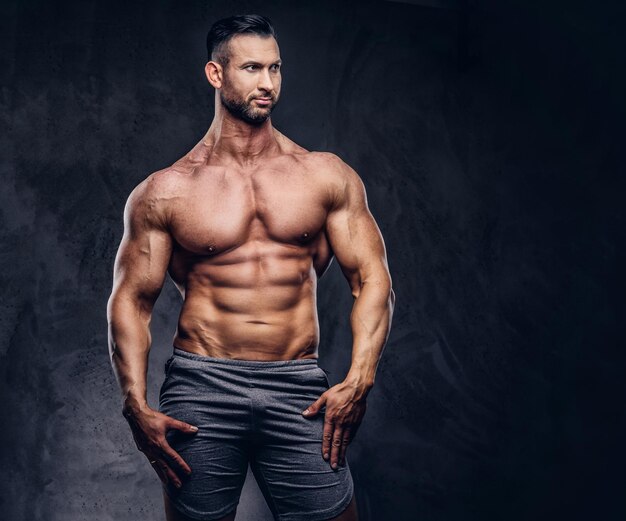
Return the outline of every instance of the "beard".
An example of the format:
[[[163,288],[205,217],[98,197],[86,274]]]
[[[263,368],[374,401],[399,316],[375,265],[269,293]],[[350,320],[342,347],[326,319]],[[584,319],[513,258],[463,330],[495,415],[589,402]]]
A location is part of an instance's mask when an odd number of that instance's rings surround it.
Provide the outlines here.
[[[277,98],[272,95],[270,105],[258,108],[253,106],[253,97],[248,101],[242,99],[230,98],[227,97],[220,91],[220,99],[223,106],[228,110],[230,114],[237,118],[245,121],[251,124],[260,124],[266,121],[270,116],[277,103]]]

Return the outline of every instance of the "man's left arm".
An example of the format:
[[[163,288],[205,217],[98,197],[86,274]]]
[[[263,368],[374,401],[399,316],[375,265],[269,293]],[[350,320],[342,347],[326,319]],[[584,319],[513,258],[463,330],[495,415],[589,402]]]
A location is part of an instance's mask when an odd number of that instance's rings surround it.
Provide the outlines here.
[[[350,286],[355,299],[350,318],[353,340],[351,367],[344,381],[330,388],[306,410],[305,417],[311,417],[318,413],[321,407],[326,406],[322,453],[335,469],[338,463],[344,465],[347,446],[354,437],[366,411],[366,397],[374,383],[377,367],[389,334],[395,299],[388,267],[384,242],[380,231],[368,207],[364,185],[356,172],[335,155],[336,179],[332,192],[332,206],[327,217],[326,234],[334,254]]]

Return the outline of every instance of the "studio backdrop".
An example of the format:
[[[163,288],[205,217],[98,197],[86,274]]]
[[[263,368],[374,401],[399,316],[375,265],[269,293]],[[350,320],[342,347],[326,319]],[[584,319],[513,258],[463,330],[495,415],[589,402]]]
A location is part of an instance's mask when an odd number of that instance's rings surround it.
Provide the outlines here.
[[[0,518],[9,521],[51,521],[164,519],[160,482],[135,445],[121,411],[121,399],[107,352],[106,302],[111,292],[113,260],[123,232],[122,213],[127,195],[144,177],[175,162],[201,139],[213,118],[213,91],[204,77],[206,31],[215,20],[232,14],[259,13],[269,17],[276,27],[283,65],[283,92],[272,118],[274,126],[304,148],[336,153],[359,173],[367,189],[369,206],[384,236],[397,301],[392,329],[358,435],[347,451],[362,521],[470,521],[590,519],[624,519],[623,431],[625,386],[616,351],[623,301],[617,268],[624,245],[623,167],[618,137],[624,121],[624,66],[619,34],[624,7],[578,3],[447,0],[334,2],[242,1],[13,1],[0,6],[1,72],[0,309]],[[350,290],[335,261],[319,284],[320,362],[333,384],[342,380],[351,362]],[[153,312],[148,401],[155,403],[182,301],[169,278]],[[250,474],[239,505],[238,520],[272,519]]]

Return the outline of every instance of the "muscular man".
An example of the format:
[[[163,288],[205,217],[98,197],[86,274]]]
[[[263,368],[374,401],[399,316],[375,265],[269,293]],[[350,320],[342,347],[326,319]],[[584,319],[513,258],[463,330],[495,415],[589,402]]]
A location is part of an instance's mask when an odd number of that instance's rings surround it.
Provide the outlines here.
[[[123,394],[123,411],[137,444],[163,482],[167,520],[233,520],[249,464],[276,520],[357,520],[352,478],[345,453],[365,414],[366,402],[390,328],[394,299],[383,239],[369,210],[363,184],[355,171],[333,154],[307,151],[273,128],[270,115],[280,96],[281,61],[274,31],[267,17],[244,15],[220,20],[210,30],[207,39],[209,58],[204,71],[215,92],[215,116],[204,138],[186,155],[169,167],[151,174],[132,191],[125,206],[123,237],[115,260],[113,290],[108,303],[109,345],[112,364]],[[317,283],[335,255],[355,297],[350,320],[353,336],[351,366],[344,380],[333,387],[317,363],[319,331],[316,303]],[[145,400],[151,312],[168,272],[184,300],[156,411]]]

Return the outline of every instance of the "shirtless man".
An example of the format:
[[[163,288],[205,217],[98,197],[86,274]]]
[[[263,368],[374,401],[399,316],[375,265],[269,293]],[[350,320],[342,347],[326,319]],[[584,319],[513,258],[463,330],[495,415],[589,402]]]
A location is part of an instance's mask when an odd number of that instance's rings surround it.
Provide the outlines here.
[[[364,186],[356,172],[334,154],[306,151],[272,127],[270,115],[280,96],[281,62],[274,31],[268,19],[253,14],[222,19],[211,28],[207,40],[209,59],[204,71],[215,92],[215,116],[205,136],[189,153],[169,167],[151,174],[131,192],[124,210],[124,232],[115,261],[113,288],[107,308],[111,362],[123,394],[123,411],[138,446],[163,482],[167,520],[233,520],[249,465],[276,520],[357,520],[354,489],[345,453],[365,414],[367,395],[374,383],[376,369],[389,333],[395,299],[382,236],[368,208]],[[355,297],[350,320],[353,336],[351,368],[342,382],[331,387],[323,370],[317,365],[319,334],[316,300],[316,285],[335,255]],[[146,382],[152,310],[168,272],[184,299],[157,411],[146,401]]]

